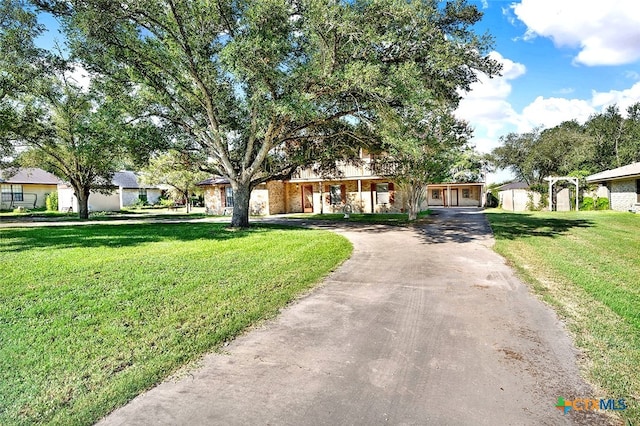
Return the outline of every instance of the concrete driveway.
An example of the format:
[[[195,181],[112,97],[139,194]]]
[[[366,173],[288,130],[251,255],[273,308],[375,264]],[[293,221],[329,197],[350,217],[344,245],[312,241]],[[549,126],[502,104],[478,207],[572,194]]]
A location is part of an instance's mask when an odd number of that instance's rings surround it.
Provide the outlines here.
[[[581,412],[564,414],[554,407],[558,397],[595,397],[593,390],[580,379],[576,363],[578,354],[554,313],[530,294],[501,258],[490,249],[492,238],[483,212],[473,209],[440,209],[423,227],[407,228],[353,224],[336,230],[354,242],[354,256],[308,295],[285,309],[278,317],[236,339],[223,352],[206,356],[200,366],[147,392],[101,421],[101,425],[368,425],[532,425],[605,424],[606,418]]]

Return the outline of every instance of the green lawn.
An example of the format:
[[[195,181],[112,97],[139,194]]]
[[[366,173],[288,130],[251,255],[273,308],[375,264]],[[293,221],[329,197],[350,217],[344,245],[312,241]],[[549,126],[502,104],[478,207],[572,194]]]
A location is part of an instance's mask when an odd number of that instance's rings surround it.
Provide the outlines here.
[[[511,261],[538,294],[555,308],[560,316],[566,320],[578,346],[586,357],[582,365],[584,372],[600,393],[593,397],[624,398],[631,407],[621,414],[629,420],[640,418],[640,215],[614,212],[561,212],[509,213],[490,209],[486,214],[495,233],[497,251]]]
[[[247,230],[231,230],[224,224],[198,223],[112,225],[111,224],[34,228],[0,229],[0,424],[90,424],[165,378],[181,366],[218,347],[255,322],[274,315],[285,304],[316,283],[349,256],[352,248],[347,240],[330,232],[269,226],[254,226]]]

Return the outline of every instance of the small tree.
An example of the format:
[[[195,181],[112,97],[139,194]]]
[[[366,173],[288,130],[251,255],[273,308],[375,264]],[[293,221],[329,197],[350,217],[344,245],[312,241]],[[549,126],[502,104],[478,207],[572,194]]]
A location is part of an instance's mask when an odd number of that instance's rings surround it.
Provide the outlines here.
[[[160,184],[168,185],[177,193],[179,197],[186,200],[187,212],[190,212],[190,204],[189,200],[190,196],[197,188],[197,183],[207,178],[208,174],[200,170],[198,166],[201,163],[191,155],[187,153],[174,150],[167,151],[169,152],[159,154],[151,159],[148,166],[143,171],[142,182],[153,185]]]
[[[417,107],[408,109],[404,115],[391,117],[387,120],[382,145],[384,153],[377,161],[379,169],[394,179],[407,196],[409,220],[415,220],[426,195],[426,186],[430,183],[442,182],[451,176],[452,167],[465,147],[471,131],[467,123],[455,118],[451,108],[443,105]]]
[[[21,145],[25,151],[18,160],[21,164],[42,167],[71,185],[78,200],[78,216],[83,219],[89,218],[88,201],[91,190],[108,191],[114,171],[121,158],[127,154],[127,149],[135,139],[153,140],[158,137],[157,127],[147,120],[133,118],[124,114],[117,100],[93,87],[87,91],[68,78],[62,70],[36,81],[31,92],[18,98],[13,101],[21,119],[20,126],[13,129],[12,136],[15,144]]]

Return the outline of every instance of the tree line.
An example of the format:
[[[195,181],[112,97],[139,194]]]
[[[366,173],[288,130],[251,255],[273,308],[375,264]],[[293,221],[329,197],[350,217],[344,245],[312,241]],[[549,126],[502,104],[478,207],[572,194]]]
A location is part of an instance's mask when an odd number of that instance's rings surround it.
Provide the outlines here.
[[[574,120],[566,121],[554,127],[542,130],[538,128],[526,133],[510,133],[500,139],[501,145],[491,152],[490,159],[494,166],[512,171],[516,178],[532,186],[545,187],[544,178],[550,176],[566,176],[581,177],[640,161],[640,103],[635,103],[627,108],[624,116],[617,105],[608,106],[604,111],[591,115],[583,125]]]

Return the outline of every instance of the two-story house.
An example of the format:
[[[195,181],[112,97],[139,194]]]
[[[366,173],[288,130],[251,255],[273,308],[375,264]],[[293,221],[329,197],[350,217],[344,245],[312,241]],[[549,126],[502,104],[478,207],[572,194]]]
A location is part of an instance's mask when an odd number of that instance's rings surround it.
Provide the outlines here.
[[[309,168],[296,173],[291,179],[283,181],[270,181],[255,188],[252,192],[250,202],[250,214],[257,215],[292,213],[332,213],[345,211],[345,207],[355,213],[398,213],[407,211],[406,196],[390,178],[379,175],[376,171],[377,167],[372,155],[361,149],[359,164],[338,164],[339,177],[324,178]],[[432,206],[482,206],[484,183],[468,183],[466,184],[441,184],[428,186],[428,196],[422,209]],[[215,177],[199,183],[204,189],[206,210],[211,214],[230,214],[233,207],[233,193],[228,179]]]

